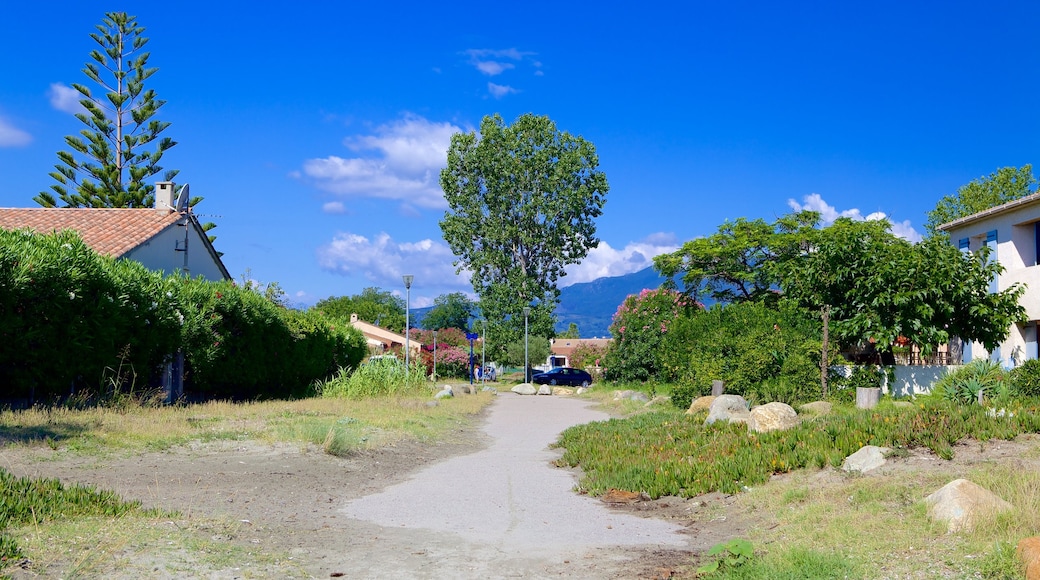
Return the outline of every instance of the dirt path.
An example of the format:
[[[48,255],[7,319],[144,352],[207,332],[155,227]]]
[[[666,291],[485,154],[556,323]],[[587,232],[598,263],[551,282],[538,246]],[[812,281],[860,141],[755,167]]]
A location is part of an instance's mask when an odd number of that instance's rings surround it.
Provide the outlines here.
[[[666,577],[690,562],[690,555],[744,531],[738,519],[716,516],[731,502],[723,496],[685,500],[669,498],[612,509],[596,499],[575,494],[576,474],[550,465],[559,454],[546,448],[566,426],[608,417],[589,408],[589,402],[559,397],[522,397],[505,393],[491,407],[481,428],[457,433],[449,442],[432,446],[405,443],[345,459],[290,445],[267,446],[249,442],[221,443],[113,459],[72,457],[46,448],[0,450],[0,465],[16,475],[46,476],[95,485],[152,506],[176,510],[195,523],[224,518],[242,523],[238,532],[228,539],[268,553],[289,555],[303,578],[629,578]],[[285,571],[244,562],[228,570],[194,570],[200,577],[217,578],[285,576]],[[141,571],[130,569],[122,577],[133,577]],[[155,572],[172,567],[150,564]],[[708,510],[715,522],[706,522]]]

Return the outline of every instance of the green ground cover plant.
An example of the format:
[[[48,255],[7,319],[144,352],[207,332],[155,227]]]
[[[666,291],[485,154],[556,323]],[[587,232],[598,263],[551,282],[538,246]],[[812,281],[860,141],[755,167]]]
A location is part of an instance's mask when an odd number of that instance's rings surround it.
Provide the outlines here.
[[[717,423],[704,427],[703,414],[689,415],[670,409],[659,409],[623,419],[615,419],[573,427],[563,433],[557,445],[566,449],[558,464],[581,468],[585,474],[580,483],[581,490],[596,496],[612,488],[643,492],[654,498],[669,495],[689,497],[712,491],[736,493],[769,480],[770,476],[802,468],[838,467],[845,458],[866,444],[901,449],[926,447],[942,458],[951,458],[953,444],[968,436],[979,440],[1012,439],[1020,434],[1040,432],[1040,416],[1037,405],[1018,407],[1005,417],[990,417],[983,406],[961,406],[947,401],[929,399],[909,408],[887,405],[871,410],[844,409],[803,422],[793,429],[763,433],[749,433],[745,424]]]
[[[356,369],[343,369],[335,376],[325,381],[319,381],[315,387],[320,397],[327,398],[338,398],[358,399],[374,397],[406,396],[411,395],[431,394],[431,387],[426,378],[424,365],[418,362],[406,368],[404,362],[395,358],[371,359]]]
[[[90,486],[74,485],[66,486],[56,479],[19,478],[0,468],[0,562],[23,556],[17,541],[6,532],[11,528],[27,525],[36,525],[57,520],[97,516],[118,517],[130,514],[152,517],[160,515],[156,510],[142,510],[140,502],[123,500],[111,492],[97,490]]]

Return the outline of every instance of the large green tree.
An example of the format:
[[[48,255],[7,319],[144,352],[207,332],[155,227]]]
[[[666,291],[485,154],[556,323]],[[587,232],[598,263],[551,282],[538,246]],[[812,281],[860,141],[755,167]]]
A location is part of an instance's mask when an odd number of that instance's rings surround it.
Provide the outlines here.
[[[675,252],[654,257],[655,268],[669,280],[680,274],[685,293],[695,299],[709,297],[717,302],[728,303],[755,301],[774,298],[778,280],[773,265],[798,254],[804,246],[805,241],[820,220],[819,214],[810,210],[782,216],[771,224],[761,219],[750,220],[741,218],[723,223],[715,234],[686,242]]]
[[[1020,168],[1004,167],[987,176],[980,177],[959,188],[956,194],[948,195],[940,199],[935,208],[927,214],[926,230],[931,235],[936,235],[938,226],[1029,195],[1036,191],[1037,181],[1032,172],[1031,165],[1027,164]]]
[[[814,311],[829,309],[831,331],[838,341],[847,345],[862,341],[874,342],[879,351],[886,351],[902,337],[926,351],[955,337],[983,343],[991,351],[1006,337],[1010,325],[1024,317],[1024,311],[1018,300],[1024,288],[1016,286],[998,293],[989,292],[991,280],[1003,270],[1001,264],[987,259],[986,252],[975,253],[961,252],[942,237],[934,236],[915,244],[892,235],[888,221],[860,221],[840,218],[833,224],[814,233],[809,246],[798,258],[782,262],[777,268],[780,284],[785,296]]]
[[[328,316],[349,320],[351,314],[357,314],[360,320],[377,325],[395,332],[403,333],[406,321],[405,312],[406,305],[404,300],[390,292],[373,287],[363,289],[361,293],[353,296],[331,297],[317,302],[313,308],[322,311]]]
[[[608,188],[606,176],[600,171],[595,147],[583,138],[559,131],[550,118],[526,113],[507,126],[498,114],[482,119],[479,136],[476,132],[454,134],[448,152],[447,167],[442,171],[440,180],[449,208],[440,224],[445,239],[456,256],[456,267],[472,272],[471,280],[488,326],[492,353],[503,356],[503,345],[522,340],[526,321],[530,336],[552,337],[559,292],[557,285],[567,265],[577,263],[597,246],[595,219],[601,215]],[[532,308],[528,317],[522,313],[525,307]]]
[[[439,296],[434,299],[434,305],[422,319],[422,327],[428,330],[439,330],[447,328],[456,328],[462,330],[468,330],[468,321],[473,316],[476,306],[466,295],[460,292],[456,292]]]
[[[78,134],[64,138],[71,150],[57,152],[59,161],[51,175],[56,182],[49,192],[42,192],[33,199],[43,207],[57,207],[60,203],[65,207],[151,207],[154,203],[154,185],[146,182],[164,170],[159,164],[164,153],[177,143],[170,138],[160,136],[170,124],[154,118],[166,101],[158,99],[154,90],[145,87],[145,83],[158,69],[148,67],[149,53],[143,50],[148,41],[135,17],[122,12],[108,12],[90,36],[98,44],[82,71],[98,90],[96,95],[86,84],[71,85],[81,96],[80,102],[85,111],[75,115],[87,127]],[[178,171],[165,171],[163,180],[171,181]]]

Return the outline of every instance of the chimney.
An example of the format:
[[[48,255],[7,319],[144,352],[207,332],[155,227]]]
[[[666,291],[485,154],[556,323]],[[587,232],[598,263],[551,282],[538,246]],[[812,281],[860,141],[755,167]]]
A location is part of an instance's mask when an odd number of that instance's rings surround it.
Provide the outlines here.
[[[164,181],[155,183],[155,189],[154,193],[155,201],[155,210],[164,213],[168,213],[175,210],[176,196],[176,187],[174,182],[168,181]]]

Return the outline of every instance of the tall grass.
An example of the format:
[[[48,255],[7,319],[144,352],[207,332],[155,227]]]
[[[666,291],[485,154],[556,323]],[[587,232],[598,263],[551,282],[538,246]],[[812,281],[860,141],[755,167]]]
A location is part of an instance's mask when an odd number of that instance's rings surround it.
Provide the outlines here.
[[[375,397],[410,396],[427,393],[431,390],[425,376],[424,368],[417,363],[406,369],[404,365],[395,359],[380,359],[363,365],[352,371],[341,368],[338,374],[326,381],[319,381],[316,385],[317,394],[324,398],[335,398],[360,399]]]

